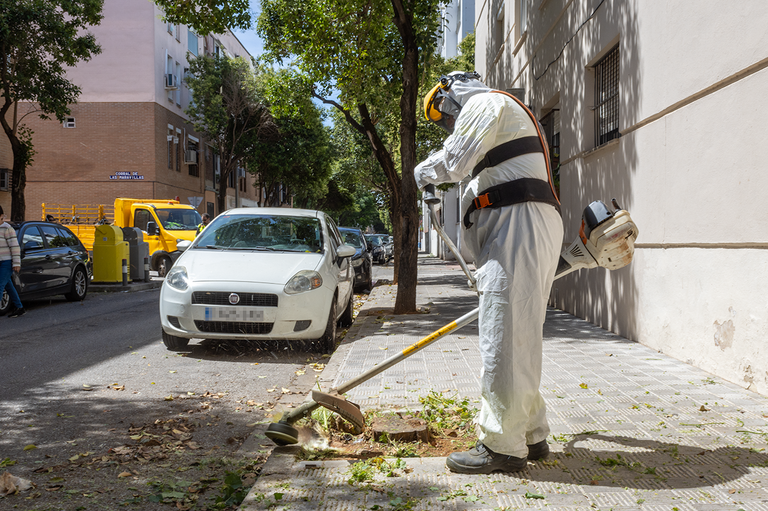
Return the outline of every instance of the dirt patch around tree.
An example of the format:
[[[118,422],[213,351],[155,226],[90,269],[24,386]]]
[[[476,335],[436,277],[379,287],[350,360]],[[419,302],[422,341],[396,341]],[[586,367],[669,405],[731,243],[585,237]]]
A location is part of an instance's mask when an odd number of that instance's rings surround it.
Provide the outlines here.
[[[322,408],[314,411],[312,417],[298,422],[296,426],[303,429],[302,449],[299,458],[306,460],[349,459],[367,460],[373,458],[444,457],[453,452],[466,450],[474,445],[476,440],[473,420],[478,410],[469,400],[449,397],[435,391],[420,399],[424,409],[413,411],[368,411],[364,414],[366,424],[362,434],[354,435],[352,426],[338,416]]]

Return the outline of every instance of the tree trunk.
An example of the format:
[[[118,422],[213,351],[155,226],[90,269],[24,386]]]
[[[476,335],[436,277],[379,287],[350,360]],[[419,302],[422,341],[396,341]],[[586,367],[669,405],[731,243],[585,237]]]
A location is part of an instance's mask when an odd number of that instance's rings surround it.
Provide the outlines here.
[[[11,205],[10,220],[16,222],[20,222],[25,220],[26,207],[25,198],[26,176],[25,172],[28,158],[27,155],[28,147],[19,140],[14,129],[8,122],[6,118],[7,113],[13,104],[7,97],[0,111],[0,124],[10,143],[13,156],[13,166],[11,176],[12,185],[11,194]]]
[[[25,165],[27,148],[14,136],[11,140],[13,155],[12,183],[11,198],[11,220],[15,222],[21,222],[25,220],[26,210],[25,194],[26,180]]]
[[[12,172],[12,187],[11,198],[12,202],[11,211],[11,220],[15,222],[21,222],[25,220],[26,210],[25,194],[26,180],[26,176],[24,164],[25,158],[24,152],[25,148],[20,145],[20,150],[21,154],[17,154],[16,146],[14,149],[14,162]]]
[[[418,250],[418,227],[419,223],[416,186],[414,175],[416,161],[416,108],[418,92],[418,48],[412,27],[413,15],[404,8],[402,0],[392,0],[394,15],[394,22],[400,34],[405,52],[402,63],[403,77],[403,94],[400,101],[401,117],[400,135],[401,139],[401,167],[400,214],[401,238],[398,278],[398,288],[395,305],[395,315],[416,311],[416,297]]]
[[[221,214],[223,212],[227,210],[226,205],[227,183],[229,172],[222,169],[219,178],[218,182],[217,203],[217,214]]]

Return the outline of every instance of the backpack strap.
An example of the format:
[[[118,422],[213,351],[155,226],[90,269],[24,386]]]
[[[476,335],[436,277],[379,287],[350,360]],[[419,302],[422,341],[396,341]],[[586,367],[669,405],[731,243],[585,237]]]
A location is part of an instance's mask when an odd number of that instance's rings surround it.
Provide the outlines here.
[[[480,172],[486,168],[495,166],[507,160],[524,154],[537,153],[544,153],[544,149],[538,136],[527,136],[506,142],[489,150],[484,157],[474,168],[472,172],[472,178],[476,177]]]
[[[526,202],[542,202],[552,205],[561,214],[560,205],[551,190],[550,185],[547,181],[534,178],[523,178],[490,187],[479,194],[470,205],[464,216],[463,221],[465,228],[469,229],[473,224],[470,220],[470,216],[474,211],[488,207],[495,208]]]

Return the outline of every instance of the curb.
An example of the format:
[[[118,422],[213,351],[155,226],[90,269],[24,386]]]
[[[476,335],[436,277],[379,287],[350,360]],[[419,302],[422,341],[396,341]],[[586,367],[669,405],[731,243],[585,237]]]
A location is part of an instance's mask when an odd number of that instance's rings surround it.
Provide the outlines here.
[[[88,289],[88,293],[111,293],[134,292],[160,288],[162,286],[163,280],[152,280],[148,282],[130,282],[125,286],[120,283],[97,283],[91,282]]]

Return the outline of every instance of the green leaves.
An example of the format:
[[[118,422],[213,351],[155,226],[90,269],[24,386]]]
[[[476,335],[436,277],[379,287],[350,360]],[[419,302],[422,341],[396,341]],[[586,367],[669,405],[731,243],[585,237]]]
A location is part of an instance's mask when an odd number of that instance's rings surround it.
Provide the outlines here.
[[[185,24],[193,28],[197,34],[204,35],[215,33],[224,33],[229,29],[238,28],[244,30],[251,28],[252,19],[248,0],[229,0],[225,2],[215,2],[208,0],[186,0],[182,2],[175,0],[153,0],[165,13],[164,19],[170,23]]]

